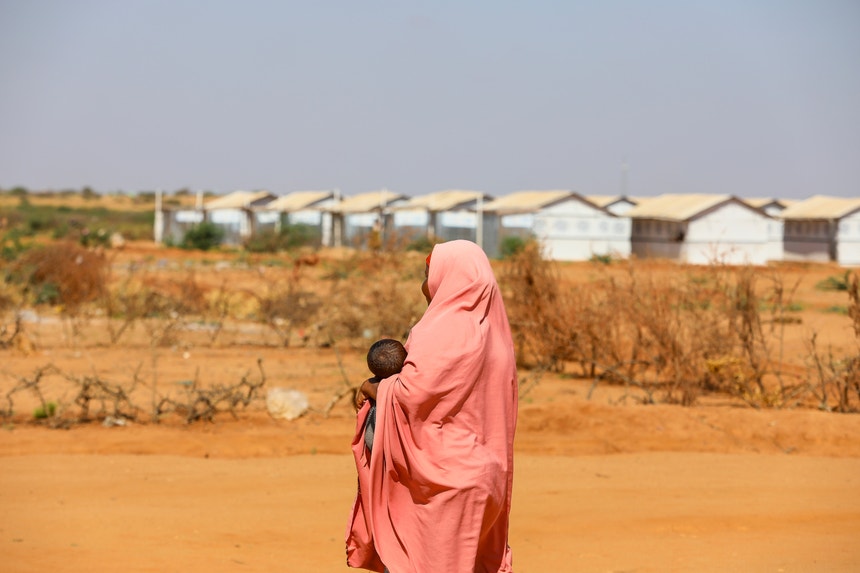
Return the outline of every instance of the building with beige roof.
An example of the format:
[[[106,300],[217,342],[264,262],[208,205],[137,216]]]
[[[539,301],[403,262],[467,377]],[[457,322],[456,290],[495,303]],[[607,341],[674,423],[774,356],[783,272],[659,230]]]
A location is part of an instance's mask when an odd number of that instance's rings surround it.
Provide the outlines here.
[[[785,260],[792,260],[824,262],[833,261],[844,266],[860,266],[860,197],[850,198],[840,198],[821,195],[816,195],[787,207],[781,214],[785,226],[784,237]]]
[[[482,213],[484,205],[493,200],[492,196],[481,191],[452,189],[440,191],[414,197],[392,208],[393,230],[404,240],[420,236],[442,241],[457,239],[465,239],[473,241],[482,246],[484,242]]]
[[[291,192],[276,199],[255,210],[256,226],[257,232],[281,233],[292,228],[307,241],[318,246],[333,246],[334,234],[332,208],[340,203],[341,197],[337,190],[304,190]]]
[[[780,221],[734,196],[717,194],[666,194],[643,200],[625,214],[632,219],[631,250],[634,255],[645,258],[655,257],[671,259],[690,264],[751,264],[760,265],[782,258],[782,225]]]
[[[385,189],[381,189],[346,197],[328,209],[333,218],[334,236],[334,243],[337,247],[341,245],[352,246],[371,246],[378,248],[377,242],[386,240],[393,228],[392,213],[394,208],[407,202],[409,198],[405,195]]]
[[[201,200],[196,208],[168,209],[163,207],[159,201],[156,207],[155,236],[157,241],[178,244],[183,241],[186,233],[192,228],[205,222],[215,225],[223,232],[222,242],[226,244],[239,245],[255,233],[255,222],[253,210],[275,200],[276,196],[267,190],[249,191],[239,190],[205,201]]]
[[[588,260],[596,256],[628,257],[630,252],[630,220],[625,217],[620,217],[573,191],[567,190],[533,190],[515,192],[492,201],[484,207],[486,235],[496,237],[484,247],[490,256],[498,256],[501,250],[502,241],[511,236],[527,237],[532,235],[540,242],[545,256],[555,260],[569,261]]]

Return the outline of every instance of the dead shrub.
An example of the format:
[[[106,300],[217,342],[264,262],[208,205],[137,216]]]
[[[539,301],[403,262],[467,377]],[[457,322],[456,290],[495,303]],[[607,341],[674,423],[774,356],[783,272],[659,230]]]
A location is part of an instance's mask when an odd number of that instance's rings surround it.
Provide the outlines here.
[[[259,380],[249,380],[250,372],[243,376],[239,382],[234,384],[219,384],[208,387],[200,387],[199,382],[199,373],[191,383],[186,386],[185,396],[180,399],[167,396],[162,397],[156,404],[153,418],[157,421],[167,414],[177,414],[183,417],[185,422],[189,424],[200,421],[213,422],[217,414],[225,412],[230,414],[234,419],[238,418],[237,411],[248,407],[254,400],[258,399],[265,384],[266,378],[261,359],[257,359],[257,364],[260,374]]]
[[[320,309],[319,324],[320,334],[330,345],[343,341],[356,346],[363,346],[370,340],[385,336],[405,340],[411,327],[421,316],[426,305],[420,290],[420,283],[423,276],[424,256],[417,253],[394,253],[383,251],[357,257],[341,268],[341,272],[328,274],[330,285],[327,297],[328,303]]]
[[[759,285],[755,268],[736,269],[718,265],[665,276],[653,271],[647,262],[628,261],[625,275],[610,274],[605,267],[594,266],[595,277],[574,287],[561,282],[555,264],[543,259],[538,245],[530,244],[508,260],[501,276],[520,365],[530,361],[539,369],[563,370],[567,364],[578,364],[582,376],[613,383],[636,386],[646,394],[642,401],[651,401],[658,391],[662,400],[692,406],[702,394],[713,392],[730,393],[758,406],[777,406],[798,393],[798,386],[786,384],[775,367],[774,355],[781,352],[781,333],[785,323],[778,320],[790,303],[790,292],[776,276],[769,285]],[[765,380],[776,377],[780,383],[774,389]],[[769,307],[771,315],[763,313]]]
[[[835,356],[830,348],[823,351],[817,347],[817,335],[813,335],[809,343],[809,353],[812,372],[810,376],[820,408],[827,411],[847,413],[860,411],[860,281],[856,272],[846,273],[846,290],[849,297],[848,314],[852,321],[852,325],[855,336],[855,352],[854,356],[840,357]]]
[[[139,368],[134,372],[132,383],[128,386],[104,380],[96,374],[81,376],[65,374],[65,378],[75,386],[74,395],[74,404],[79,407],[76,422],[80,423],[91,421],[93,417],[100,419],[106,419],[110,417],[116,420],[139,420],[142,412],[141,408],[134,404],[132,396],[139,381]],[[91,410],[94,406],[99,407],[95,413]]]
[[[500,276],[500,281],[507,310],[519,366],[526,366],[532,361],[537,368],[556,371],[563,369],[565,362],[579,359],[576,348],[580,331],[577,308],[582,306],[574,297],[574,291],[561,290],[558,275],[554,266],[543,258],[539,243],[529,242],[517,253],[509,257]]]
[[[145,423],[148,419],[157,424],[172,415],[178,415],[188,424],[200,421],[212,422],[220,413],[228,413],[237,419],[239,409],[244,409],[259,398],[266,381],[261,359],[257,359],[260,378],[252,381],[248,372],[238,382],[230,384],[216,384],[204,387],[199,382],[199,370],[194,381],[187,384],[182,395],[156,393],[153,384],[151,410],[141,407],[136,400],[143,399],[137,389],[142,384],[138,368],[133,372],[131,384],[124,384],[105,380],[97,373],[80,376],[62,372],[52,364],[38,367],[32,376],[19,378],[17,384],[6,393],[7,407],[0,411],[0,416],[10,423],[14,418],[31,423],[43,424],[53,428],[67,428],[73,425],[101,420],[106,424],[122,425],[128,422]],[[24,417],[15,413],[16,398],[19,393],[29,393],[35,396],[38,405],[32,416]],[[71,384],[71,401],[51,399],[45,385],[50,383],[54,391],[68,397],[69,390],[56,390],[57,379]],[[144,416],[147,411],[151,412],[150,416]]]
[[[55,243],[28,251],[13,265],[12,276],[23,285],[36,304],[63,305],[65,313],[74,314],[83,304],[96,300],[103,292],[106,287],[106,261],[104,255],[84,248],[74,243],[65,241]]]
[[[257,302],[257,311],[256,315],[259,321],[269,327],[277,336],[282,346],[289,347],[294,330],[309,328],[322,304],[316,293],[302,288],[300,272],[295,271],[279,277],[268,276],[260,269],[260,282],[264,287],[263,293],[252,290],[245,291]],[[265,272],[272,274],[270,270]]]

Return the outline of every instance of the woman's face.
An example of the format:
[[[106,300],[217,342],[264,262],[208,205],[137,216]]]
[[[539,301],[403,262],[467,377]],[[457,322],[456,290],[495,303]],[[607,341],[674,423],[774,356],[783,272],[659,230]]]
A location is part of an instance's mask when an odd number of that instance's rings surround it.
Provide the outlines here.
[[[421,290],[426,300],[428,305],[430,304],[432,298],[429,291],[428,279],[429,275],[429,265],[425,265],[425,269],[424,273],[425,277],[421,285]]]

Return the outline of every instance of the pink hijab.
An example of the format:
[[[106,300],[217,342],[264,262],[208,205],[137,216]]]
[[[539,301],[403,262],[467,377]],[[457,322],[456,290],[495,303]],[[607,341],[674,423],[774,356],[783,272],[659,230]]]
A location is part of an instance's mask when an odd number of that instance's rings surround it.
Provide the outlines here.
[[[447,573],[508,573],[512,571],[508,533],[513,471],[513,444],[517,413],[517,380],[513,345],[503,301],[487,257],[475,243],[459,240],[438,244],[432,252],[428,284],[432,300],[420,321],[414,326],[407,341],[408,356],[401,373],[381,381],[378,387],[375,442],[370,456],[364,446],[363,429],[369,403],[359,412],[353,448],[359,476],[359,491],[346,535],[348,565],[383,572],[383,562],[392,573],[421,573],[443,571]]]

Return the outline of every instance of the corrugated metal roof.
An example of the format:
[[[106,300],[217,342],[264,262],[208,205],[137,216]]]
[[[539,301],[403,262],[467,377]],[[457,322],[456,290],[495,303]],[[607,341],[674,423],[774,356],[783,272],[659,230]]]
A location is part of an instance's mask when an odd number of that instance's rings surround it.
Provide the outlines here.
[[[334,191],[330,190],[322,191],[296,191],[280,197],[264,206],[264,210],[272,210],[280,212],[288,212],[301,210],[313,207],[316,203],[330,199],[334,196]]]
[[[524,213],[537,211],[544,207],[567,197],[580,197],[571,190],[530,190],[528,191],[517,191],[498,198],[484,205],[482,210],[500,213]]]
[[[854,198],[842,198],[820,195],[816,195],[804,200],[800,201],[788,207],[780,213],[780,217],[786,219],[840,219],[851,214],[860,209],[860,197]]]
[[[638,204],[625,213],[626,217],[670,220],[675,221],[686,221],[707,210],[731,200],[741,201],[731,195],[723,194],[664,194],[654,197],[642,199]]]
[[[396,201],[408,199],[404,195],[384,189],[347,197],[340,203],[332,207],[331,210],[343,213],[365,213],[377,210],[381,207],[385,207]]]
[[[480,191],[464,190],[445,190],[411,198],[405,203],[396,207],[397,210],[416,209],[420,209],[429,211],[438,212],[452,209],[465,203],[473,202],[482,197],[484,201],[492,201],[493,197]]]
[[[223,196],[208,201],[204,205],[204,210],[231,209],[236,209],[247,208],[251,206],[255,203],[263,201],[268,198],[274,199],[276,196],[268,191],[263,190],[261,191],[235,191]]]

